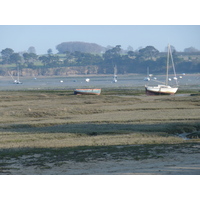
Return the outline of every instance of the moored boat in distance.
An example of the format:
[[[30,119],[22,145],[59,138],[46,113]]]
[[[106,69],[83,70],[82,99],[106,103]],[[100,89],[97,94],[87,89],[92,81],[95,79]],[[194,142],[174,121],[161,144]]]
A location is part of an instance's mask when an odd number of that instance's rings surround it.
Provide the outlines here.
[[[16,84],[21,84],[23,83],[18,80],[14,80],[15,81],[12,83]]]
[[[100,95],[101,93],[101,89],[75,89],[74,92],[75,95]]]

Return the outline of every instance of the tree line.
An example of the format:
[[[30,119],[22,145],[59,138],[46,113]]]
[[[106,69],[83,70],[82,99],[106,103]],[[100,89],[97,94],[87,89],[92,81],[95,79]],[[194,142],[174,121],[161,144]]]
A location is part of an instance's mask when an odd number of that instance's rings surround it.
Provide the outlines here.
[[[44,70],[48,68],[66,67],[70,67],[97,66],[97,74],[112,74],[116,70],[118,74],[133,73],[147,73],[147,67],[149,68],[151,73],[164,73],[166,66],[166,53],[160,52],[153,46],[148,46],[137,51],[129,50],[125,54],[120,45],[116,45],[116,46],[106,50],[105,52],[100,54],[77,51],[69,51],[61,52],[64,54],[53,54],[50,48],[45,55],[38,55],[32,52],[28,53],[26,52],[22,54],[16,53],[10,48],[3,49],[1,52],[1,61],[0,63],[2,66],[14,64],[22,69],[23,68],[28,68],[33,69],[42,68],[44,72]],[[199,72],[200,66],[200,51],[190,52],[177,52],[174,48],[173,53],[173,57],[177,72],[180,73],[194,73]]]

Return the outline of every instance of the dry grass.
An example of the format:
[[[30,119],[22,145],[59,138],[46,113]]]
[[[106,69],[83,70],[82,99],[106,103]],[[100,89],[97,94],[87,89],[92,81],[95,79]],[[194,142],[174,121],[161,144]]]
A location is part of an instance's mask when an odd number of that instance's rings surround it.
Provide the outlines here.
[[[37,147],[43,148],[52,147],[98,146],[113,145],[149,144],[170,143],[182,143],[182,139],[170,134],[170,133],[189,131],[199,131],[200,109],[200,96],[185,96],[181,97],[165,96],[148,97],[143,95],[139,96],[118,96],[114,94],[110,95],[92,96],[76,96],[64,91],[44,91],[40,93],[28,91],[20,91],[16,92],[1,92],[0,109],[1,118],[0,119],[0,148]]]
[[[182,139],[177,137],[171,136],[167,136],[161,133],[153,134],[135,133],[116,135],[117,134],[111,135],[112,134],[106,135],[98,135],[94,136],[84,135],[78,135],[66,133],[43,133],[31,134],[25,133],[24,135],[20,134],[16,134],[14,135],[6,131],[6,136],[2,136],[0,143],[0,147],[4,149],[9,148],[23,148],[27,147],[34,148],[61,148],[66,147],[89,146],[98,146],[121,145],[145,144],[158,144],[181,143]]]

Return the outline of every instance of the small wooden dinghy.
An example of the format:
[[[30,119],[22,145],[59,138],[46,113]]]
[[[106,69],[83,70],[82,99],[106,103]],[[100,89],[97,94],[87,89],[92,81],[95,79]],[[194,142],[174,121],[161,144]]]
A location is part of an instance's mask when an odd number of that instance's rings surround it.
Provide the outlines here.
[[[75,95],[100,95],[101,93],[101,89],[75,89],[74,92]]]

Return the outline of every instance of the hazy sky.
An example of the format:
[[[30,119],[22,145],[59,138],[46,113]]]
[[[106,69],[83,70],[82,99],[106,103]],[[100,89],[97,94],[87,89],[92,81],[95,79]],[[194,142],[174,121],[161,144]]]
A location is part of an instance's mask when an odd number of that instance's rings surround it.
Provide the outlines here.
[[[127,49],[129,45],[133,47],[134,50],[138,49],[138,47],[145,47],[149,45],[153,46],[160,51],[163,51],[166,46],[169,43],[175,47],[177,51],[182,51],[186,48],[192,46],[200,50],[200,26],[198,25],[136,25],[0,25],[0,50],[7,48],[12,48],[15,52],[26,51],[30,46],[34,46],[37,54],[45,54],[50,47],[53,51],[53,53],[57,53],[55,46],[63,42],[74,41],[78,41],[96,43],[105,47],[109,45],[113,46],[117,45],[121,45],[123,49]]]

